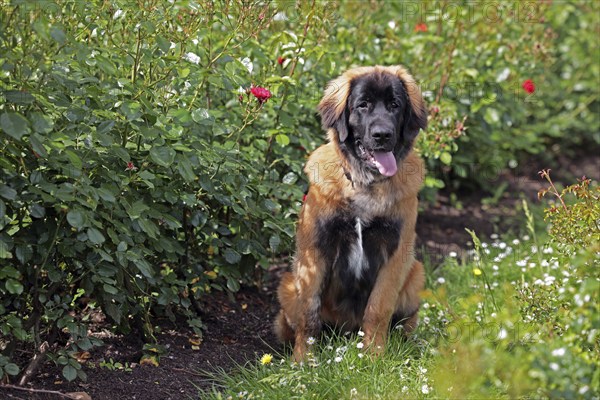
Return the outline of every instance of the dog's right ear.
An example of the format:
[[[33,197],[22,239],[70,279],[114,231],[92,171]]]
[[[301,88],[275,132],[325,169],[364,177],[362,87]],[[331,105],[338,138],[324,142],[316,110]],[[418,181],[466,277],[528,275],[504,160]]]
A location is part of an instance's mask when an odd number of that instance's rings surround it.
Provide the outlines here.
[[[343,143],[348,137],[348,122],[347,101],[349,93],[350,82],[344,75],[328,83],[324,96],[318,106],[318,110],[321,116],[322,124],[323,128],[328,131],[330,140],[336,140]],[[332,134],[331,130],[335,130],[337,135]]]

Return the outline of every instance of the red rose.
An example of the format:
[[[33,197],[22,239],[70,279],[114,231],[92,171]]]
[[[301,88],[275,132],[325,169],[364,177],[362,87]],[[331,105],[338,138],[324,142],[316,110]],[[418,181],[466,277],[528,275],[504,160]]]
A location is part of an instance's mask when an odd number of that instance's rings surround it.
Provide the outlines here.
[[[416,33],[417,32],[427,32],[428,29],[426,24],[424,23],[420,23],[416,25],[414,29]]]
[[[261,104],[268,100],[272,95],[270,91],[267,89],[260,87],[256,86],[258,87],[252,87],[251,90],[252,95],[254,95]]]
[[[286,59],[285,58],[280,56],[281,57],[278,57],[277,61],[279,65],[282,65]]]
[[[531,94],[535,92],[535,85],[533,81],[529,79],[528,79],[524,81],[522,85],[523,88],[527,93]]]

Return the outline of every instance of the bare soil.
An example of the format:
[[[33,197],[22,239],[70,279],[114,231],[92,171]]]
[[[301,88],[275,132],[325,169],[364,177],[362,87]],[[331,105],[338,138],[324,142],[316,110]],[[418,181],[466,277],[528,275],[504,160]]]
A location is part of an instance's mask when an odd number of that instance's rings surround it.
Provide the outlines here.
[[[194,350],[189,339],[194,336],[184,322],[177,324],[166,321],[154,321],[163,331],[158,336],[159,343],[169,350],[161,359],[158,367],[139,365],[142,343],[135,337],[114,336],[104,339],[105,346],[94,350],[84,366],[88,378],[86,382],[66,382],[59,369],[50,362],[45,363],[36,377],[27,386],[32,392],[13,390],[0,386],[0,399],[63,399],[67,393],[82,392],[95,400],[131,399],[156,400],[200,398],[199,389],[211,389],[212,382],[205,371],[230,370],[237,365],[256,361],[262,354],[282,351],[271,330],[271,323],[277,310],[277,303],[274,292],[278,278],[287,265],[272,267],[262,288],[245,287],[233,295],[217,292],[202,299],[203,321],[206,327],[202,343]],[[480,193],[454,193],[456,199],[451,201],[450,192],[439,193],[436,203],[421,212],[417,224],[418,242],[417,247],[421,258],[428,257],[434,266],[451,251],[462,252],[470,239],[464,227],[475,229],[480,236],[520,229],[522,217],[520,207],[521,197],[537,202],[537,191],[546,184],[536,175],[539,168],[532,164],[515,175],[506,173],[497,177],[498,183],[507,183],[506,188],[495,202],[486,201],[487,195]],[[584,175],[598,179],[600,168],[598,155],[581,156],[576,162],[558,160],[552,176],[569,183]],[[128,368],[113,370],[99,365],[101,361],[112,359]],[[46,393],[41,390],[53,391],[59,393]],[[90,397],[78,397],[84,400]]]

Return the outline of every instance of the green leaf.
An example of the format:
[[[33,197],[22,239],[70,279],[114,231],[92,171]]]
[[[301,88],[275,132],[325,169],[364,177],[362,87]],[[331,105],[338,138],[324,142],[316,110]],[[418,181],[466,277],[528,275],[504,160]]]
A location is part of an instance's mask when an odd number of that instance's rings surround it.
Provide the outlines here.
[[[30,208],[30,215],[34,218],[42,218],[45,216],[46,212],[45,208],[39,204],[33,204]]]
[[[105,292],[110,294],[115,295],[119,293],[119,290],[115,287],[111,285],[107,284],[105,284],[104,283],[103,288]]]
[[[22,104],[30,104],[34,102],[35,98],[29,93],[24,91],[16,90],[9,90],[2,93],[6,99],[7,103]]]
[[[140,226],[140,228],[152,238],[157,238],[159,234],[159,230],[157,226],[151,220],[144,218],[139,218],[137,221]]]
[[[108,120],[110,121],[104,121],[99,124],[96,129],[97,134],[105,134],[110,132],[114,126],[115,125],[115,121],[114,121]]]
[[[82,167],[83,164],[81,159],[77,153],[72,150],[66,150],[65,153],[71,164],[70,167],[71,167],[78,171],[81,171]]]
[[[38,112],[34,112],[30,117],[32,124],[33,130],[38,133],[47,134],[51,132],[53,128],[54,124],[51,118]]]
[[[77,376],[77,371],[74,367],[70,365],[66,365],[63,369],[62,372],[63,376],[69,381],[73,381]]]
[[[115,196],[109,189],[102,187],[96,190],[98,194],[103,200],[111,203],[116,201],[116,197]]]
[[[12,363],[9,363],[4,366],[4,371],[9,375],[15,376],[19,374],[20,370],[18,366],[16,364]]]
[[[441,156],[440,154],[440,159],[442,162],[443,163],[447,165],[450,165],[452,161],[452,156],[450,153],[446,152],[442,152]]]
[[[18,245],[15,250],[15,254],[18,260],[23,264],[30,260],[33,254],[33,251],[30,245]]]
[[[207,125],[212,123],[213,121],[208,110],[203,108],[199,108],[195,110],[194,110],[191,115],[193,121],[199,124],[203,125]]]
[[[50,36],[57,42],[61,45],[63,45],[64,44],[66,40],[66,36],[64,31],[58,27],[55,26],[50,29]]]
[[[240,285],[239,281],[233,278],[228,278],[227,281],[227,288],[232,292],[236,292],[240,289]]]
[[[4,112],[0,117],[0,128],[7,134],[15,139],[20,140],[25,134],[29,133],[29,124],[26,118],[20,114],[13,112]]]
[[[89,240],[94,244],[98,244],[97,245],[101,244],[105,241],[105,237],[103,235],[98,229],[94,228],[89,228],[87,231],[87,235]]]
[[[224,252],[224,256],[226,261],[231,264],[238,264],[241,259],[241,255],[235,250],[231,248],[226,248]]]
[[[153,270],[150,264],[146,261],[142,259],[138,259],[134,260],[134,263],[139,270],[142,274],[143,275],[148,278],[153,278]]]
[[[195,175],[191,164],[189,160],[186,156],[182,156],[178,161],[177,166],[178,171],[183,178],[188,182],[192,182],[196,179],[196,175]]]
[[[160,49],[163,53],[168,53],[170,49],[171,45],[171,42],[163,37],[161,36],[156,36],[156,40],[158,45]]]
[[[143,200],[139,200],[132,204],[126,211],[130,218],[135,219],[140,217],[142,213],[148,210],[149,208],[144,202]]]
[[[17,195],[17,191],[13,189],[6,185],[2,184],[0,184],[0,195],[8,200],[15,200]]]
[[[8,259],[12,258],[12,255],[10,251],[9,250],[9,244],[4,241],[0,238],[0,259]]]
[[[175,158],[176,152],[172,148],[165,146],[160,147],[156,146],[150,150],[150,156],[153,161],[157,164],[164,167],[169,167],[173,162]]]
[[[47,151],[42,142],[40,135],[36,134],[32,134],[29,138],[30,143],[32,148],[37,154],[37,155],[41,157],[46,158],[48,155]]]
[[[14,279],[8,279],[5,284],[6,289],[9,293],[14,294],[20,295],[23,291],[23,285],[18,281]]]
[[[277,136],[276,134],[276,139],[277,143],[283,146],[287,146],[290,142],[290,140],[288,136],[283,134],[278,134]]]
[[[73,227],[77,229],[79,229],[83,228],[86,224],[86,217],[84,213],[82,211],[74,209],[75,210],[70,210],[67,214],[67,220],[69,224]]]

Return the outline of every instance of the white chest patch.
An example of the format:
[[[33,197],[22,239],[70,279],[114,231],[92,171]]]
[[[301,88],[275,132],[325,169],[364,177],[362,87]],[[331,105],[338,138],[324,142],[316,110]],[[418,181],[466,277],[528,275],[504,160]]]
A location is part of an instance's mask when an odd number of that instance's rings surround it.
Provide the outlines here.
[[[350,248],[350,252],[348,260],[348,266],[355,275],[356,279],[360,279],[363,271],[368,267],[367,263],[368,261],[365,256],[364,253],[362,235],[362,224],[360,218],[356,218],[356,223],[355,227],[357,234],[357,240]]]

